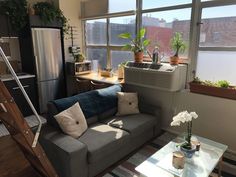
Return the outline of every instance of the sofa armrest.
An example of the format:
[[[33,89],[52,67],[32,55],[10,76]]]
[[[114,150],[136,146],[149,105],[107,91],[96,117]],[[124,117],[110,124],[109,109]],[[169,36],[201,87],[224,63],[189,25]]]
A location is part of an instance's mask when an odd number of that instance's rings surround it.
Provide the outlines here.
[[[144,113],[152,115],[156,117],[157,121],[157,123],[154,131],[155,136],[159,135],[161,132],[162,125],[161,116],[161,108],[159,106],[155,106],[150,104],[141,102],[140,104],[139,102],[139,109],[141,113]]]
[[[54,128],[49,126],[50,125],[45,125],[42,129],[42,130],[39,141],[52,164],[60,177],[87,177],[88,173],[87,156],[87,148],[84,144],[73,138],[62,133]]]

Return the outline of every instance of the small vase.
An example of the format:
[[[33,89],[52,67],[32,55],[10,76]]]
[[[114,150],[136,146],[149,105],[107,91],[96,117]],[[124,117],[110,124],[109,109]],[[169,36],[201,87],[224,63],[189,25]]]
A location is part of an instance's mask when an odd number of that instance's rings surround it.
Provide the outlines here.
[[[185,157],[189,158],[193,158],[192,157],[194,154],[196,150],[196,147],[194,146],[193,145],[192,149],[188,149],[182,146],[180,148],[183,153],[184,153]]]

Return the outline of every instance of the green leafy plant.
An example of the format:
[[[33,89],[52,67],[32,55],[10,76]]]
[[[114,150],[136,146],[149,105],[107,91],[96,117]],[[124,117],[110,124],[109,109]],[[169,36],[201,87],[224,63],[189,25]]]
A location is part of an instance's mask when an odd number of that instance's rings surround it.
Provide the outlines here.
[[[7,15],[5,16],[9,17],[9,21],[11,25],[11,26],[13,30],[18,32],[23,28],[24,28],[27,23],[27,4],[26,0],[6,0],[4,1],[0,1],[0,14],[3,15]]]
[[[186,48],[186,44],[183,39],[181,33],[177,32],[176,32],[174,36],[172,37],[171,42],[171,48],[175,51],[175,55],[173,56],[177,57],[179,56],[179,52],[184,52]]]
[[[38,14],[39,16],[44,23],[47,24],[57,19],[61,22],[63,26],[63,30],[64,34],[68,34],[69,32],[69,27],[68,20],[63,14],[63,13],[60,9],[56,8],[54,4],[49,2],[39,2],[35,4],[34,5],[33,7],[37,16]]]
[[[230,85],[231,84],[227,81],[225,80],[221,80],[217,82],[217,85],[220,87],[224,88],[228,88]]]
[[[125,50],[130,50],[134,52],[135,53],[139,52],[143,52],[150,43],[150,40],[146,39],[144,39],[146,31],[145,28],[141,28],[136,37],[131,37],[133,36],[129,33],[123,33],[118,36],[119,38],[126,39],[130,40],[131,41],[122,48]]]
[[[199,79],[201,78],[195,77],[193,81],[195,83],[200,83],[203,82]]]
[[[200,82],[204,85],[208,86],[217,87],[217,84],[211,81],[207,80]]]
[[[230,82],[229,82],[225,80],[220,80],[216,82],[213,82],[209,80],[201,81],[200,78],[196,77],[195,77],[193,81],[195,83],[196,83],[208,86],[215,87],[227,88],[231,88],[233,89],[236,87],[230,86]]]

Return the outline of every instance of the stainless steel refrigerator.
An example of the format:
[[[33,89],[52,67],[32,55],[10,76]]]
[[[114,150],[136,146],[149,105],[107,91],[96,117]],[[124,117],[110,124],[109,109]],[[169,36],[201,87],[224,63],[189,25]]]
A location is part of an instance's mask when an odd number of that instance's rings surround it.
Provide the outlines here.
[[[33,43],[33,47],[35,59],[36,74],[39,99],[39,105],[40,113],[45,113],[47,109],[47,102],[55,99],[58,98],[61,93],[59,92],[64,92],[65,85],[63,83],[64,79],[63,62],[60,29],[46,28],[31,28]]]

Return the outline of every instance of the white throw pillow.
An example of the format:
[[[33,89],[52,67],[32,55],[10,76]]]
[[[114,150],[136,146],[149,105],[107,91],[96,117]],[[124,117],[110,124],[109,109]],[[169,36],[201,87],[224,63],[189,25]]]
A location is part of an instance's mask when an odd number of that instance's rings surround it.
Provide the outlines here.
[[[73,138],[77,138],[81,136],[87,129],[88,128],[86,120],[78,102],[71,107],[54,116],[59,125],[63,131],[65,133],[73,137]]]
[[[118,111],[116,115],[119,116],[124,115],[137,114],[139,113],[138,102],[138,94],[136,93],[129,93],[121,92],[117,92],[118,100]]]

